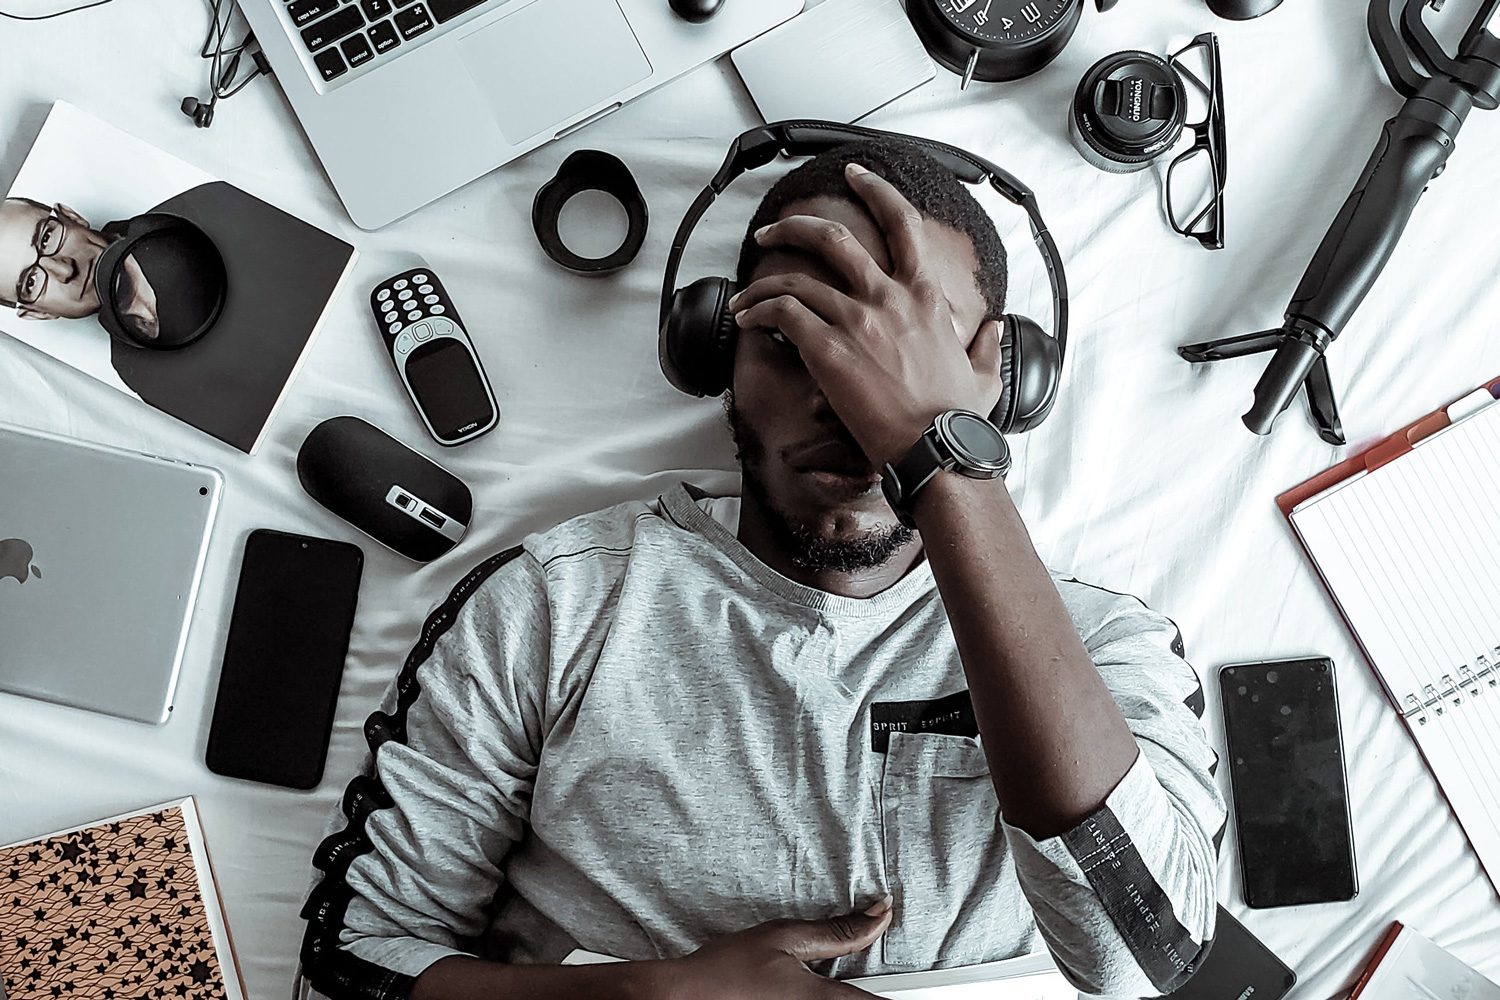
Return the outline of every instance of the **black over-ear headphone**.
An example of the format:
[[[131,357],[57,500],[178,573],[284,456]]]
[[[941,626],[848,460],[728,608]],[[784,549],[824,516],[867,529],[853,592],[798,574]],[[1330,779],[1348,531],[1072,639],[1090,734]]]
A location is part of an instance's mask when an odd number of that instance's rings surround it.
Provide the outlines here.
[[[1038,211],[1033,192],[1006,171],[982,157],[939,142],[862,127],[812,120],[776,122],[744,132],[734,141],[722,167],[690,207],[674,239],[666,266],[660,314],[659,359],[666,378],[681,391],[700,396],[719,395],[730,386],[738,329],[726,303],[737,291],[734,281],[721,277],[704,277],[681,289],[675,285],[688,237],[711,204],[740,174],[772,162],[778,155],[811,156],[859,140],[893,141],[913,145],[969,184],[987,181],[1000,193],[1027,213],[1033,235],[1046,267],[1054,304],[1052,337],[1027,317],[1011,314],[1002,316],[1002,372],[1005,389],[990,419],[1004,433],[1021,433],[1039,424],[1050,412],[1058,391],[1066,343],[1068,306],[1065,277],[1058,251]]]

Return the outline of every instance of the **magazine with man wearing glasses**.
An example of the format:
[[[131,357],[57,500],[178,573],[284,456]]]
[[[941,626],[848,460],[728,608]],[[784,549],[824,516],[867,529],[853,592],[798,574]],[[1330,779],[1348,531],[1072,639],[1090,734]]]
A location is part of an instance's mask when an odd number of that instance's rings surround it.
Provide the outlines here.
[[[246,453],[253,454],[358,254],[351,245],[60,101],[55,104],[0,208],[0,331]]]

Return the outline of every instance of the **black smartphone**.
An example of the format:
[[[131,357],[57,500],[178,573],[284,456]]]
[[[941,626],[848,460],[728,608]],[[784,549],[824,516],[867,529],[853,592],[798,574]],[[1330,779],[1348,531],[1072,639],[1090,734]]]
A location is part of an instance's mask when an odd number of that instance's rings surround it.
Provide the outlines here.
[[[1198,968],[1186,984],[1166,996],[1166,1000],[1247,1000],[1252,996],[1257,1000],[1279,1000],[1288,993],[1296,982],[1296,974],[1220,905],[1217,914],[1215,934],[1207,955],[1197,962]]]
[[[1219,674],[1229,754],[1231,784],[1246,902],[1252,908],[1350,900],[1358,893],[1354,848],[1333,662],[1325,657],[1223,666]]]
[[[353,544],[261,529],[249,534],[237,589],[206,752],[207,767],[217,774],[299,789],[313,789],[321,779],[354,618],[364,554]]]

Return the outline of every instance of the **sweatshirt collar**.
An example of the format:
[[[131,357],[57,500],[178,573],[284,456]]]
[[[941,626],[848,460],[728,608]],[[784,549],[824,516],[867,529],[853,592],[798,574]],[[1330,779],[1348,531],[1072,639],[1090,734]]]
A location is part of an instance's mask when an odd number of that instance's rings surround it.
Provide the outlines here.
[[[705,491],[682,482],[661,497],[662,505],[674,522],[706,540],[730,560],[746,575],[762,586],[789,601],[809,608],[827,616],[859,618],[885,616],[908,606],[935,587],[929,563],[924,558],[902,578],[886,590],[867,598],[846,597],[803,585],[770,568],[747,549],[738,538],[700,506],[697,501],[709,497]]]

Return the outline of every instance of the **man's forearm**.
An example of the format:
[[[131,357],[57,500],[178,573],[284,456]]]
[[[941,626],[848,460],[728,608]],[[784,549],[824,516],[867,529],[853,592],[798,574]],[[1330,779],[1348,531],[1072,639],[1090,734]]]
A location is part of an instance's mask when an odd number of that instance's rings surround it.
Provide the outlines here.
[[[419,976],[408,1000],[528,1000],[540,996],[555,1000],[660,1000],[666,997],[664,960],[567,966],[559,965],[510,965],[464,956],[450,956],[434,963]]]
[[[952,473],[940,473],[919,494],[913,512],[969,681],[972,703],[1004,818],[1039,839],[1062,834],[1097,809],[1135,761],[1138,749],[1124,719],[1087,652],[1054,583],[1035,552],[1025,527],[1002,481],[974,481]]]

